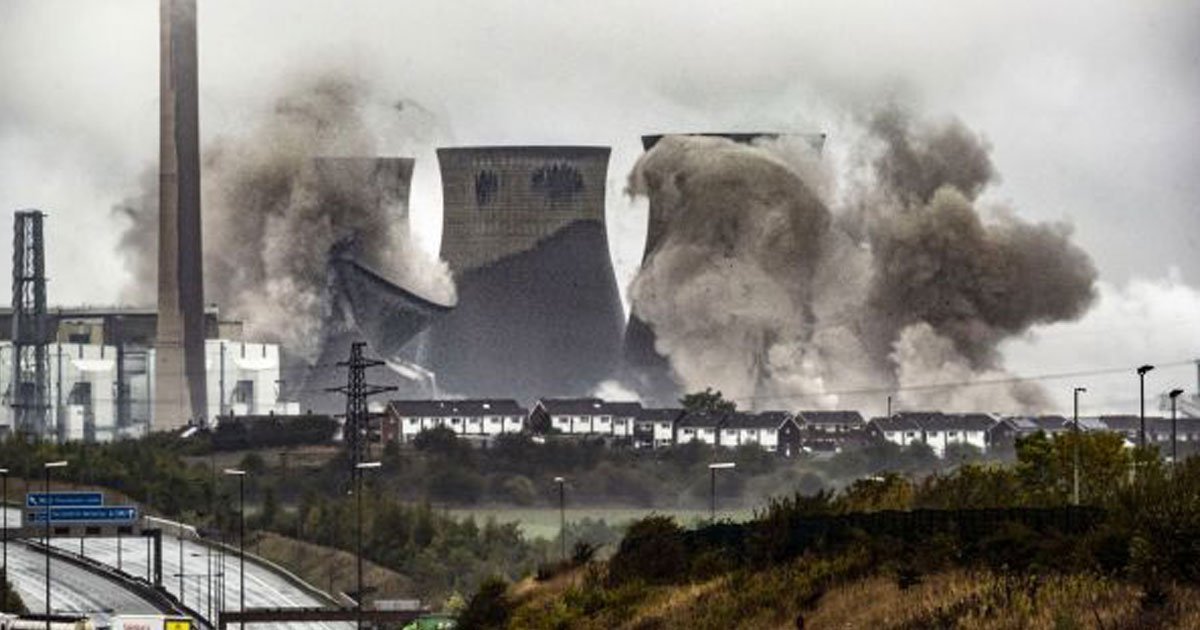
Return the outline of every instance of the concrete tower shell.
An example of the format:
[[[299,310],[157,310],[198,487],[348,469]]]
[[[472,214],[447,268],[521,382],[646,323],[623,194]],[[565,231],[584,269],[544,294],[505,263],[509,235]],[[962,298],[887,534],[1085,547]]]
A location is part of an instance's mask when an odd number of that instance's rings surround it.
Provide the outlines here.
[[[680,393],[671,373],[670,362],[656,350],[656,336],[652,328],[632,312],[624,332],[623,353],[623,380],[638,391],[649,402],[656,404],[673,404]],[[738,132],[734,133],[708,133],[656,134],[641,136],[644,150],[649,151],[663,138],[669,135],[680,135],[722,138],[744,144],[750,144],[760,140],[771,140],[794,135],[775,132]],[[652,197],[649,201],[647,235],[642,264],[646,264],[661,244],[669,229],[667,217]],[[820,152],[826,139],[826,133],[801,135],[815,151]]]
[[[340,396],[324,393],[325,388],[345,385],[346,371],[335,364],[346,359],[352,342],[366,342],[372,356],[391,359],[405,343],[424,329],[435,318],[450,309],[397,286],[379,272],[387,262],[385,257],[395,245],[393,239],[395,231],[408,231],[408,208],[414,162],[411,158],[385,157],[317,157],[313,162],[318,202],[322,207],[337,206],[325,215],[342,217],[358,226],[330,254],[327,284],[328,311],[324,321],[320,354],[315,365],[290,368],[305,371],[305,379],[298,396],[306,408],[327,412],[339,410],[345,403]],[[371,382],[394,384],[395,375],[381,369],[371,373]]]
[[[437,152],[442,180],[444,213],[441,255],[456,275],[530,249],[538,242],[573,222],[587,220],[604,223],[606,178],[610,148],[604,147],[558,146],[440,148]]]
[[[455,275],[459,301],[453,311],[436,320],[422,341],[419,362],[436,373],[441,390],[471,396],[500,396],[531,400],[539,396],[588,394],[600,382],[615,375],[619,362],[623,314],[609,252],[605,223],[608,148],[577,146],[515,146],[438,149],[445,209],[441,255]]]
[[[196,0],[160,0],[160,161],[158,313],[155,348],[156,374],[154,397],[153,429],[157,431],[176,429],[190,422],[204,422],[207,418],[204,343],[204,309],[201,229]]]

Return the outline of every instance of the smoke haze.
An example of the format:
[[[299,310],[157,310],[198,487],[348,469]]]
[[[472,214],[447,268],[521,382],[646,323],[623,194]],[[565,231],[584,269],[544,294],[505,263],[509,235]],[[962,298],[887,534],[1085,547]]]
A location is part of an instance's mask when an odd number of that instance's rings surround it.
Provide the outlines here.
[[[865,388],[993,379],[1003,374],[999,344],[1038,325],[1079,318],[1094,300],[1097,273],[1088,254],[1071,242],[1069,226],[1059,223],[1028,223],[1006,208],[982,208],[977,199],[995,175],[985,142],[955,121],[940,124],[918,123],[894,106],[870,117],[861,153],[872,168],[837,207],[813,191],[824,189],[818,169],[772,142],[745,145],[722,139],[678,136],[664,139],[636,165],[630,177],[630,193],[647,196],[667,220],[666,235],[630,287],[632,310],[656,331],[658,348],[686,391],[713,386],[751,406],[846,406],[834,392]],[[1037,410],[1047,402],[1034,386],[1016,385],[951,395],[920,390],[903,391],[899,402],[909,406],[945,409],[1015,411]]]
[[[203,154],[203,205],[206,300],[221,305],[225,315],[243,320],[248,337],[276,342],[302,358],[315,359],[321,337],[321,327],[331,305],[327,294],[328,258],[335,248],[421,296],[443,303],[454,302],[454,287],[446,268],[412,245],[408,232],[406,200],[379,188],[382,182],[369,180],[370,171],[314,162],[316,157],[375,157],[377,129],[367,127],[370,109],[388,111],[365,84],[333,73],[298,82],[292,91],[282,96],[249,134],[212,141]],[[153,303],[157,257],[157,197],[151,189],[119,205],[115,212],[132,220],[121,240],[121,250],[135,275],[128,296],[143,303]],[[144,176],[143,182],[153,185],[154,179]]]
[[[837,302],[862,303],[870,258],[856,255],[868,238],[852,218],[850,175],[874,165],[858,159],[868,128],[858,109],[892,99],[934,116],[953,112],[986,136],[1004,180],[990,179],[978,197],[960,190],[977,208],[1017,200],[1021,216],[1034,223],[1070,220],[1075,242],[1091,255],[1100,272],[1101,300],[1079,323],[1060,323],[1007,339],[999,348],[1018,374],[1159,362],[1146,386],[1164,388],[1194,382],[1194,368],[1164,363],[1196,355],[1200,339],[1193,315],[1200,281],[1200,116],[1200,2],[1058,2],[950,3],[928,0],[821,4],[749,0],[722,8],[719,18],[692,3],[631,1],[498,4],[481,0],[354,0],[203,0],[199,11],[202,147],[257,133],[279,94],[295,93],[296,70],[336,66],[370,79],[368,103],[392,102],[379,94],[410,96],[402,113],[382,105],[360,109],[379,154],[417,157],[411,216],[418,246],[435,256],[441,229],[441,193],[434,147],[453,144],[612,144],[608,202],[609,240],[620,286],[628,286],[641,260],[646,224],[644,198],[622,198],[623,179],[641,155],[640,134],[679,131],[826,131],[829,137],[822,163],[832,174],[803,172],[803,180],[833,212],[827,239],[850,241],[845,248],[828,244],[816,278],[845,283],[854,299],[818,291],[813,311],[825,324],[813,336],[841,336],[826,345],[821,366],[837,360],[864,374],[881,349],[850,350],[873,337],[837,323]],[[114,253],[127,221],[110,212],[123,199],[140,195],[139,176],[158,158],[158,3],[152,0],[3,0],[0,4],[0,207],[45,209],[50,304],[110,304],[145,274]],[[1136,412],[1135,390],[1123,374],[1110,385],[1088,379],[1087,409]],[[1071,387],[1051,387],[1057,411],[1070,411]],[[1109,347],[1098,332],[1121,326],[1123,343]],[[862,408],[882,414],[882,395]],[[8,275],[9,256],[0,256],[0,274]],[[135,239],[153,240],[153,226]]]

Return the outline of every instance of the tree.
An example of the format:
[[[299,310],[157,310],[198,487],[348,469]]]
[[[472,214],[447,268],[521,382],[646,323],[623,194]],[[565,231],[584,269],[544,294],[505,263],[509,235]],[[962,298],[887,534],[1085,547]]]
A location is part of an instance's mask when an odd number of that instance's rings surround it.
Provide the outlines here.
[[[444,425],[420,431],[413,440],[415,449],[441,455],[455,455],[461,448],[455,432]]]
[[[689,412],[719,412],[730,413],[736,411],[736,402],[724,399],[721,390],[714,391],[711,387],[707,387],[703,392],[694,392],[683,396],[680,400],[680,404]]]
[[[500,629],[506,627],[512,611],[512,605],[506,596],[507,586],[503,579],[496,577],[491,577],[483,582],[462,611],[458,618],[458,627],[467,628],[490,629]]]

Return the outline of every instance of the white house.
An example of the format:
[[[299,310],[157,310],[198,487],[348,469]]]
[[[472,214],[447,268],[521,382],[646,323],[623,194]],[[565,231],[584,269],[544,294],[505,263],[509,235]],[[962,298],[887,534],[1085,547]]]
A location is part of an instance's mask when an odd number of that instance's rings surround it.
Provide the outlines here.
[[[899,414],[888,417],[872,419],[868,425],[870,431],[876,434],[879,438],[897,445],[903,447],[916,442],[923,442],[923,436],[921,427],[912,419]]]
[[[695,442],[716,446],[718,440],[718,433],[729,414],[718,412],[714,413],[706,412],[687,412],[675,422],[674,433],[674,444],[679,445]]]
[[[423,431],[445,426],[460,437],[490,438],[503,434],[519,433],[524,430],[528,411],[511,399],[472,399],[468,400],[396,400],[389,403],[381,431],[382,441],[410,442]]]
[[[988,414],[974,413],[972,414],[923,414],[915,421],[921,426],[925,441],[938,457],[944,457],[949,446],[953,444],[970,445],[982,451],[988,450],[988,432],[999,422]]]
[[[595,398],[548,398],[537,401],[529,417],[539,423],[548,425],[552,431],[565,435],[602,437],[632,440],[637,419],[641,410],[641,404],[634,402],[610,402]]]
[[[757,413],[731,413],[726,415],[721,425],[719,433],[719,446],[732,447],[751,445],[760,447],[769,452],[775,452],[779,445],[779,432],[782,425],[792,419],[792,415],[782,411],[769,411]]]
[[[640,411],[635,423],[635,438],[634,445],[638,448],[660,448],[672,445],[674,441],[674,428],[676,420],[686,413],[682,408],[647,408]]]
[[[811,435],[817,435],[856,432],[865,429],[866,423],[860,413],[856,411],[838,410],[799,411],[795,417],[797,422],[804,431]]]

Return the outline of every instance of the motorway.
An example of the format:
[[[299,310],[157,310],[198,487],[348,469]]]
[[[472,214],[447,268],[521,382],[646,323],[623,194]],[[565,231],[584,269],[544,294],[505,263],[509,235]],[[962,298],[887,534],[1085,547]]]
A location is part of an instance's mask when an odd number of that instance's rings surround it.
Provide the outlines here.
[[[237,610],[239,606],[239,565],[236,552],[224,554],[186,538],[182,540],[165,532],[162,539],[163,553],[162,566],[164,586],[187,606],[206,617],[219,608],[223,598],[225,610]],[[157,612],[152,603],[142,600],[121,586],[68,563],[52,560],[52,605],[55,610],[85,612],[93,617],[98,625],[106,625],[109,614]],[[297,587],[274,571],[246,558],[245,602],[246,608],[267,607],[319,607],[327,603]],[[148,578],[149,539],[139,537],[121,539],[118,561],[118,540],[114,538],[90,538],[83,540],[83,555],[138,577]],[[9,543],[9,560],[15,587],[31,610],[40,611],[44,606],[44,556],[19,543]],[[349,630],[351,623],[296,623],[292,624],[253,624],[255,629],[288,630]],[[54,538],[53,546],[77,554],[81,551],[80,538]],[[19,510],[10,510],[10,518],[16,520]],[[224,573],[224,589],[220,584]]]
[[[52,612],[63,614],[85,614],[91,616],[98,625],[108,625],[109,616],[119,613],[140,614],[154,614],[159,612],[155,605],[126,588],[74,564],[51,558],[51,596]],[[45,608],[45,555],[19,541],[9,541],[8,550],[9,577],[30,612],[43,613]],[[7,514],[12,525],[20,518],[20,510],[10,509]]]

